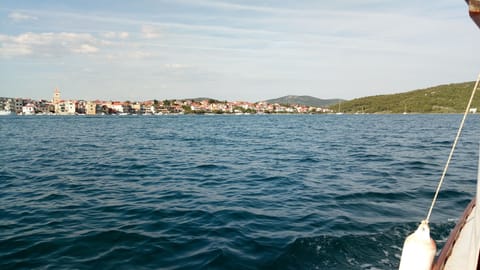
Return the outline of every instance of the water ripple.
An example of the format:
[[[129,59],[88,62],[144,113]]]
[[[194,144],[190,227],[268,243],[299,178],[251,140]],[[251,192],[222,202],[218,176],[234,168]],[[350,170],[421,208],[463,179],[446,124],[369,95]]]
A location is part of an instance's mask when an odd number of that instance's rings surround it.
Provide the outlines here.
[[[99,117],[16,117],[0,118],[1,133],[0,158],[0,269],[133,269],[390,269],[397,268],[402,241],[426,214],[459,120],[458,115],[364,115],[339,117],[334,115],[231,116]],[[475,188],[478,127],[469,122],[472,129],[465,131],[431,220],[432,234],[441,248],[458,217],[473,195]]]

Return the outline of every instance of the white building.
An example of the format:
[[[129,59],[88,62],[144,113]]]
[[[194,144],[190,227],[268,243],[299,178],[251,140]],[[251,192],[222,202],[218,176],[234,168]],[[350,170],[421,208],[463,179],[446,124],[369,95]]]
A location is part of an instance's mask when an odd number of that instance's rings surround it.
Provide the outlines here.
[[[35,106],[33,104],[29,103],[27,104],[26,105],[22,107],[22,114],[25,115],[34,115],[35,113]]]
[[[118,113],[123,113],[124,111],[124,106],[122,104],[118,103],[114,103],[109,106],[113,111],[114,111]]]
[[[56,110],[55,110],[57,114],[66,115],[71,115],[75,114],[76,110],[76,102],[74,101],[65,101],[57,104],[56,105]]]
[[[65,113],[68,114],[75,114],[76,110],[76,103],[73,101],[65,101]]]

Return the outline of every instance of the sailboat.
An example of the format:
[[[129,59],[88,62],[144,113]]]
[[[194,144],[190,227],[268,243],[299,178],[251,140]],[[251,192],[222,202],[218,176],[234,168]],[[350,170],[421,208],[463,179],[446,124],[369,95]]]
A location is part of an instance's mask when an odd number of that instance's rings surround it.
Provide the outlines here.
[[[343,113],[341,110],[341,101],[338,105],[338,112],[335,114],[339,115],[342,115]]]
[[[480,247],[480,156],[479,159],[476,195],[466,208],[463,214],[450,234],[448,239],[436,260],[432,261],[435,255],[435,245],[429,234],[428,220],[448,167],[448,161],[438,187],[426,220],[422,221],[418,229],[407,238],[404,244],[400,264],[400,270],[406,269],[413,270],[417,269],[448,270],[469,270],[480,269],[479,255]],[[466,0],[469,7],[469,15],[480,29],[480,0]],[[480,80],[480,74],[475,85],[468,105],[451,151],[449,159],[450,160],[461,132],[462,127]]]

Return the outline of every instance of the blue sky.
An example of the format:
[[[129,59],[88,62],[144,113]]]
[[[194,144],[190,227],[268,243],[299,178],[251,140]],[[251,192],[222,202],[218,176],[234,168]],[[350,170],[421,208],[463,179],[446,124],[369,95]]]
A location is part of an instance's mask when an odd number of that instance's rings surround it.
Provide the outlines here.
[[[153,0],[124,1],[118,0],[61,0],[3,0],[0,4],[0,96],[42,98],[51,99],[55,86],[60,89],[64,99],[138,100],[205,97],[227,100],[257,101],[288,95],[309,95],[321,98],[335,98],[352,99],[357,97],[400,92],[442,84],[474,80],[480,69],[478,51],[480,32],[468,17],[466,4],[460,0],[419,1],[415,0],[347,0],[343,1],[295,0],[234,1],[230,0],[177,0],[173,1]]]

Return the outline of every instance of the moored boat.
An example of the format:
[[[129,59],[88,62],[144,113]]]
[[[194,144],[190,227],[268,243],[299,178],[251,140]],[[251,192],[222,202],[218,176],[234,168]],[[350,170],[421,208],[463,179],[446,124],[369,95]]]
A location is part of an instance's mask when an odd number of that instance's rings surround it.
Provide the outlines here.
[[[11,111],[7,110],[0,110],[0,116],[4,116],[13,115],[13,113]]]

